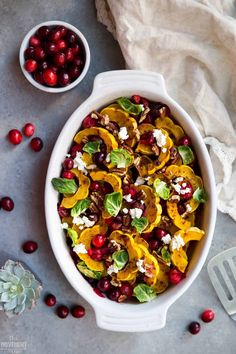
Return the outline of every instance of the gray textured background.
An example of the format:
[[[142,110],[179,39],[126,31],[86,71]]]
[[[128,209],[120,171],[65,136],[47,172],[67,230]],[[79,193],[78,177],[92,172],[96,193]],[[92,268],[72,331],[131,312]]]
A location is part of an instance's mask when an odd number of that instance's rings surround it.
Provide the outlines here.
[[[52,148],[61,129],[66,121],[79,104],[90,94],[94,77],[97,73],[108,70],[124,68],[124,62],[117,44],[103,26],[97,22],[93,0],[40,0],[0,0],[0,70],[1,74],[0,115],[1,119],[0,146],[1,166],[0,170],[1,196],[9,195],[15,200],[15,209],[10,214],[0,210],[0,220],[1,264],[3,260],[3,250],[13,258],[23,260],[42,279],[44,286],[44,293],[49,291],[56,295],[59,303],[85,305],[87,316],[80,320],[75,319],[70,316],[64,320],[59,319],[54,313],[53,309],[46,307],[41,300],[36,309],[18,318],[8,319],[4,314],[0,313],[0,350],[2,342],[11,340],[27,342],[27,353],[34,354],[46,353],[50,354],[79,353],[85,354],[156,353],[180,354],[187,353],[219,353],[236,354],[235,324],[223,310],[210,284],[205,267],[192,286],[169,310],[166,327],[156,332],[133,334],[124,334],[104,331],[96,327],[94,313],[91,307],[75,293],[62,274],[53,256],[49,242],[45,225],[43,203],[44,183],[48,161]],[[83,82],[73,90],[59,95],[43,93],[29,84],[21,73],[18,62],[18,52],[21,41],[26,33],[35,25],[43,21],[53,19],[65,20],[78,27],[85,34],[91,49],[91,67]],[[31,151],[28,146],[29,141],[25,139],[18,147],[12,147],[4,137],[11,128],[21,128],[28,120],[36,125],[37,134],[44,140],[45,145],[43,150],[37,154]],[[236,245],[236,224],[228,217],[219,213],[213,242],[208,259],[215,255],[220,251]],[[192,337],[185,329],[190,321],[197,319],[202,310],[208,307],[213,308],[216,312],[215,322],[204,324],[199,335]],[[39,245],[38,251],[30,256],[21,252],[21,244],[28,239],[35,239]]]

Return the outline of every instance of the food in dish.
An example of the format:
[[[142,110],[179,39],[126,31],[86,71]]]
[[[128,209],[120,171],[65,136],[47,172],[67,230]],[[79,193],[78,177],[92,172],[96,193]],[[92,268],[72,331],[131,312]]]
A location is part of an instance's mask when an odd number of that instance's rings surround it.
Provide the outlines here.
[[[134,94],[131,98],[122,97],[100,110],[91,112],[83,121],[81,127],[76,134],[72,145],[62,164],[61,176],[52,179],[52,185],[59,193],[58,211],[72,256],[78,269],[94,288],[104,293],[112,300],[120,302],[133,299],[143,302],[152,300],[160,293],[164,292],[170,284],[176,284],[185,277],[193,241],[199,241],[204,235],[204,230],[199,229],[198,214],[199,206],[207,201],[207,195],[204,188],[197,161],[197,156],[190,139],[172,115],[168,106],[160,102],[153,102]]]

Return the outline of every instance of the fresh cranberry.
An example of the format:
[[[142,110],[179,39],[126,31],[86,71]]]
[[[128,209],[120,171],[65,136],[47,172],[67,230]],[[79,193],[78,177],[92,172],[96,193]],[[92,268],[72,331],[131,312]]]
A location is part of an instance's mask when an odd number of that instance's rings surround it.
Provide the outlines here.
[[[108,278],[104,277],[105,278],[101,278],[98,282],[97,286],[99,290],[103,292],[108,292],[106,291],[110,290],[111,284]]]
[[[71,50],[72,48],[72,53],[75,55],[79,53],[80,51],[80,47],[78,43],[77,43],[73,45],[72,44]]]
[[[64,50],[66,47],[66,42],[62,39],[58,41],[57,46],[58,50]]]
[[[36,47],[34,51],[34,56],[36,60],[42,60],[44,59],[46,55],[44,51],[41,47]]]
[[[93,288],[93,291],[100,297],[105,298],[104,294],[97,288]]]
[[[109,217],[111,218],[107,218],[106,217],[105,222],[108,226],[112,225],[114,221],[114,217]]]
[[[191,184],[188,181],[184,181],[180,183],[181,187],[181,189],[180,194],[182,199],[187,200],[192,198],[193,193],[193,189]],[[186,192],[183,191],[188,191]]]
[[[25,60],[29,59],[33,59],[34,57],[34,47],[29,47],[25,50],[24,55]]]
[[[107,194],[114,192],[113,191],[112,187],[108,182],[104,182],[102,190],[103,190],[104,195]]]
[[[64,52],[67,63],[68,62],[72,61],[74,57],[73,53],[72,48],[66,48]]]
[[[36,251],[38,247],[38,244],[34,241],[26,241],[22,246],[23,251],[26,253],[30,254]]]
[[[72,158],[66,158],[63,163],[63,166],[65,170],[71,170],[73,168],[74,164],[74,162]]]
[[[48,68],[48,62],[45,60],[38,63],[38,70],[41,71],[42,71]]]
[[[33,138],[30,142],[30,146],[35,152],[39,152],[43,147],[43,142],[41,138],[37,137]]]
[[[45,301],[44,299],[46,305],[50,307],[54,306],[56,303],[56,298],[53,294],[49,294],[45,297]]]
[[[149,104],[149,102],[146,98],[142,97],[141,96],[140,103],[146,108]]]
[[[79,57],[75,57],[72,62],[74,65],[78,66],[82,66],[83,64],[83,62],[81,58]]]
[[[62,86],[64,87],[65,86],[69,85],[71,81],[70,78],[70,77],[67,71],[63,69],[64,70],[60,70],[58,73],[58,83]]]
[[[123,222],[117,221],[116,222],[116,217],[114,221],[110,226],[110,227],[113,231],[116,230],[120,230],[121,229],[123,224],[121,223]]]
[[[96,165],[100,167],[100,166],[102,167],[104,166],[102,166],[105,160],[106,156],[103,152],[97,152],[93,154],[93,160]]]
[[[101,184],[100,183],[96,181],[92,181],[90,185],[90,188],[91,192],[98,191],[101,189]]]
[[[23,132],[25,136],[30,137],[34,134],[35,128],[35,126],[31,123],[26,123],[23,129]]]
[[[102,247],[100,249],[103,255],[104,257],[104,255],[108,255],[110,252],[110,248],[106,246]],[[107,242],[106,243],[107,239],[106,238],[105,245]]]
[[[190,333],[194,335],[198,334],[200,332],[201,328],[200,323],[199,323],[195,321],[193,322],[191,322],[188,328]]]
[[[40,84],[44,84],[43,73],[40,71],[35,71],[34,74],[34,79]]]
[[[155,231],[155,237],[158,239],[162,239],[162,237],[166,236],[168,232],[165,230],[161,228],[157,228]]]
[[[153,237],[153,233],[151,232],[147,232],[149,233],[144,233],[140,235],[147,241],[151,238]]]
[[[138,95],[134,95],[132,96],[132,100],[135,104],[139,104],[141,99],[142,98]]]
[[[66,41],[70,44],[72,45],[76,43],[78,39],[77,35],[73,32],[72,31],[68,31],[66,37]]]
[[[54,64],[58,67],[60,67],[64,65],[66,60],[65,58],[65,54],[61,52],[59,52],[55,54],[53,60],[54,60]]]
[[[118,301],[119,297],[120,297],[121,293],[120,289],[116,288],[112,288],[114,289],[109,290],[107,296],[108,294],[109,299],[113,301]]]
[[[84,317],[85,313],[85,311],[84,307],[77,305],[79,306],[74,306],[71,310],[71,312],[72,316],[76,318],[80,318]]]
[[[92,259],[97,261],[101,261],[103,256],[103,255],[100,249],[96,249],[92,250],[91,256],[90,254],[89,254]]]
[[[124,194],[126,195],[130,194],[132,199],[133,198],[136,196],[137,192],[137,190],[133,187],[129,186],[125,186],[124,189]]]
[[[51,55],[52,54],[56,53],[58,49],[57,45],[55,43],[51,42],[46,42],[44,47],[47,54]]]
[[[45,39],[48,35],[50,31],[48,27],[49,26],[42,26],[38,29],[37,33],[38,37],[42,39]]]
[[[58,208],[58,213],[61,218],[68,217],[70,214],[70,210],[60,206]]]
[[[74,65],[72,65],[69,69],[68,74],[69,72],[69,76],[73,79],[77,79],[78,78],[80,74],[80,70],[78,66]]]
[[[106,236],[103,234],[97,234],[99,235],[95,235],[92,239],[92,243],[94,247],[95,246],[97,248],[101,248],[104,244],[106,240]]]
[[[57,308],[57,313],[58,317],[62,318],[63,319],[67,317],[69,313],[69,310],[67,306],[62,305]]]
[[[65,36],[66,35],[68,30],[67,29],[67,28],[63,26],[59,26],[58,25],[57,30],[60,31],[61,37],[60,35],[61,38]]]
[[[181,281],[183,277],[181,272],[178,269],[174,268],[172,270],[171,268],[168,275],[169,279],[169,280],[171,284],[177,284]]]
[[[149,131],[145,133],[140,136],[140,143],[144,144],[145,145],[150,145],[154,143],[155,141],[155,137],[153,136],[153,132],[151,131]]]
[[[154,239],[151,239],[147,242],[149,242],[149,246],[152,251],[157,250],[158,249],[158,245],[159,245],[157,240],[153,238]]]
[[[17,145],[21,143],[22,139],[22,135],[20,131],[16,129],[13,129],[9,131],[8,136],[9,141],[14,145]]]
[[[13,210],[14,208],[14,204],[13,200],[9,197],[3,197],[0,202],[1,208],[4,209],[4,210],[9,212]]]
[[[131,298],[133,294],[133,289],[132,285],[127,282],[126,282],[122,283],[122,284],[120,288],[120,290],[123,296],[124,295],[128,297],[126,298]]]
[[[206,309],[201,315],[201,319],[205,322],[207,323],[212,321],[214,319],[215,315],[214,311],[210,309]]]
[[[189,137],[185,136],[183,137],[178,141],[178,145],[182,145],[189,146],[191,145],[191,141]]]
[[[36,61],[32,59],[28,59],[28,61],[27,59],[24,65],[25,70],[30,73],[34,72],[37,68],[37,63]]]
[[[71,157],[74,158],[76,157],[76,153],[79,152],[81,152],[83,148],[83,144],[75,144],[71,149]]]
[[[54,42],[54,43],[59,41],[61,37],[61,33],[60,30],[56,29],[55,29],[51,31],[48,38],[49,38],[50,41]]]
[[[96,126],[97,125],[97,121],[94,117],[93,119],[89,114],[87,117],[85,117],[82,123],[82,128],[84,129]]]
[[[50,86],[55,86],[57,82],[57,76],[55,72],[50,68],[49,68],[43,71],[43,78],[45,83]]]
[[[70,171],[63,171],[62,176],[62,178],[71,179],[75,178],[74,177],[74,174]]]
[[[34,35],[30,37],[29,41],[29,45],[33,47],[37,47],[40,46],[41,43],[39,38],[35,35]]]

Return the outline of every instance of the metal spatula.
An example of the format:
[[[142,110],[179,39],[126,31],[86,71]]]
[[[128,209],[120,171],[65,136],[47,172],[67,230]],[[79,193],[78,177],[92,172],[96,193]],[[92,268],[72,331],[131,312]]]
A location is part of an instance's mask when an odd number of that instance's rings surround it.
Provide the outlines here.
[[[236,247],[235,247],[222,252],[216,256],[211,259],[208,264],[208,273],[214,288],[223,306],[227,312],[232,318],[232,319],[236,321]]]

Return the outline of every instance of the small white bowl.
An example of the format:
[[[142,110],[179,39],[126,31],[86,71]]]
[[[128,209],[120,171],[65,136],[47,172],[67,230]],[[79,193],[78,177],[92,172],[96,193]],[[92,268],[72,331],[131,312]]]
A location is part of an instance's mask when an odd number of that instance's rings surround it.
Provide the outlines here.
[[[59,93],[67,91],[73,88],[80,83],[85,76],[88,70],[90,63],[90,51],[87,40],[81,32],[75,27],[67,22],[54,20],[55,21],[49,21],[41,23],[32,28],[27,34],[24,38],[21,45],[19,53],[19,60],[22,71],[24,75],[31,84],[37,88],[43,91],[51,93]],[[84,53],[84,61],[85,59],[84,67],[80,75],[77,79],[67,86],[63,87],[51,87],[45,86],[37,82],[30,73],[27,72],[24,67],[25,60],[24,57],[24,53],[28,46],[30,37],[36,33],[41,26],[64,26],[68,29],[74,32],[78,36],[80,44],[82,45]]]

